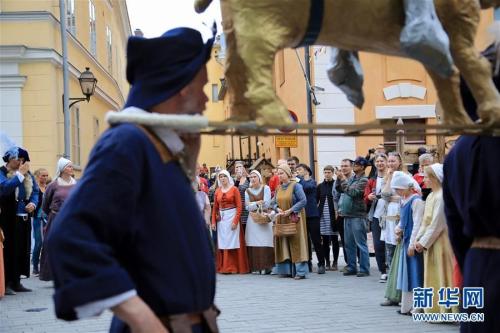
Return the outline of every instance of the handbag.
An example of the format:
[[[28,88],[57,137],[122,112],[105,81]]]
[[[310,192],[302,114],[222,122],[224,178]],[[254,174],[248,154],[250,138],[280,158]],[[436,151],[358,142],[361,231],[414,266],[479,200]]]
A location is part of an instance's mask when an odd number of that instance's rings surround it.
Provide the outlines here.
[[[300,215],[294,212],[293,212],[289,215],[289,219],[291,223],[298,223],[300,220]]]

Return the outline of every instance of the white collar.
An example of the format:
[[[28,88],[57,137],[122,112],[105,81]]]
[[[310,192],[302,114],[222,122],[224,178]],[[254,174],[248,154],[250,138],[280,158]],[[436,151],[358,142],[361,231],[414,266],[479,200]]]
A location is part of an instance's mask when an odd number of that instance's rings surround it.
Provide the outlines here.
[[[179,154],[184,148],[184,144],[179,136],[176,132],[171,129],[163,127],[157,126],[152,126],[151,128],[155,133],[163,142],[168,148],[173,155]],[[130,114],[141,114],[146,115],[152,113],[136,107],[127,107],[121,111],[121,113]]]
[[[60,186],[66,186],[75,185],[76,183],[76,181],[72,176],[69,182],[65,181],[62,177],[57,177],[57,184]]]

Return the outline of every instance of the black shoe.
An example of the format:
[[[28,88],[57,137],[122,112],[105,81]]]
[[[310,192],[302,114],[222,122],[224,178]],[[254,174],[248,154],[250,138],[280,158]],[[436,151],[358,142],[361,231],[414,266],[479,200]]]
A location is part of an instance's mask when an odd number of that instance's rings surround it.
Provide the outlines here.
[[[355,271],[351,271],[347,270],[342,274],[345,276],[352,276],[357,275],[357,272]]]
[[[358,277],[364,277],[369,276],[369,273],[360,272],[355,275]]]
[[[337,263],[333,263],[331,267],[331,271],[337,271],[338,270],[338,266]]]
[[[12,288],[15,292],[31,292],[32,290],[23,286],[20,282],[18,285]]]
[[[305,276],[297,275],[293,278],[296,280],[299,280],[307,278]]]
[[[318,268],[318,272],[316,273],[321,274],[325,274],[325,267],[323,266],[319,266]]]
[[[6,287],[5,291],[5,295],[10,295],[10,296],[18,294],[11,288],[10,287]]]
[[[330,271],[331,270],[331,266],[330,263],[326,263],[326,267],[325,265],[326,270]]]
[[[33,276],[39,276],[39,272],[40,273],[38,269],[34,268],[33,269]]]
[[[397,310],[396,312],[401,315],[409,316],[413,316],[412,315],[411,311],[404,313],[400,311],[402,310]]]

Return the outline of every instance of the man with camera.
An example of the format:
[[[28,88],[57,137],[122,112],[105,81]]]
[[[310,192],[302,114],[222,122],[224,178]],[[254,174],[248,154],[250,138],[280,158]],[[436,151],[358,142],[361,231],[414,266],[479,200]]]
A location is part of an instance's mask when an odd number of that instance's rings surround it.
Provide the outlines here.
[[[358,157],[354,162],[353,170],[355,175],[349,179],[341,172],[337,172],[338,178],[336,188],[337,191],[344,194],[339,204],[340,213],[344,216],[344,226],[345,246],[347,253],[347,258],[348,264],[344,276],[356,275],[359,277],[364,277],[369,275],[369,254],[367,244],[366,211],[366,205],[364,201],[364,192],[368,180],[365,174],[365,170],[369,163],[364,157]],[[358,273],[356,262],[356,248],[358,247],[360,251],[360,269]]]

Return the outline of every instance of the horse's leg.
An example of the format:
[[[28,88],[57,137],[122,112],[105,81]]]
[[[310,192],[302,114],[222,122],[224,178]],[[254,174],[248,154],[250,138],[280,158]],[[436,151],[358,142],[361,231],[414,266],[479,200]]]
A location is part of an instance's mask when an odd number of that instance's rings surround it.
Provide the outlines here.
[[[222,0],[221,5],[221,11],[224,19],[222,23],[224,31],[226,43],[225,64],[224,63],[226,81],[229,92],[228,96],[229,102],[229,109],[231,110],[230,119],[240,121],[247,121],[254,120],[256,113],[250,102],[244,95],[247,90],[247,70],[244,62],[239,55],[237,47],[237,34],[234,27],[233,16],[230,5],[226,2]]]
[[[255,108],[257,116],[256,119],[258,124],[264,124],[285,125],[290,124],[291,120],[288,110],[276,95],[273,85],[273,66],[275,57],[276,49],[271,49],[262,44],[262,40],[250,40],[246,39],[246,46],[240,48],[240,54],[247,67],[248,87],[245,96]]]
[[[250,102],[251,106],[256,112],[256,120],[258,124],[288,125],[291,121],[288,111],[284,104],[278,98],[275,93],[273,85],[273,66],[276,52],[279,50],[284,42],[284,37],[288,32],[288,28],[274,21],[270,18],[264,19],[266,12],[261,13],[257,10],[253,13],[255,17],[261,17],[257,21],[248,19],[247,12],[235,10],[234,15],[235,40],[237,44],[237,51],[245,70],[244,75],[240,73],[233,73],[241,77],[246,77],[246,88],[241,86],[238,90],[245,92],[244,97]]]
[[[477,112],[483,123],[496,124],[500,124],[500,95],[493,84],[491,66],[487,60],[478,53],[474,47],[474,41],[480,16],[480,11],[478,2],[471,0],[456,2],[459,7],[454,17],[448,22],[447,27],[450,37],[452,54],[456,65],[471,91],[478,106]],[[447,19],[451,19],[448,15]]]
[[[465,111],[462,103],[459,84],[460,82],[460,77],[457,70],[455,68],[451,77],[444,78],[431,70],[430,68],[426,68],[436,88],[438,97],[442,107],[443,111],[441,122],[445,124],[471,124],[472,122]]]

